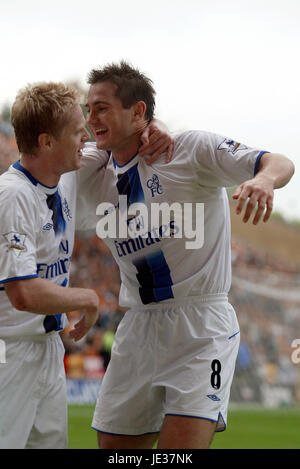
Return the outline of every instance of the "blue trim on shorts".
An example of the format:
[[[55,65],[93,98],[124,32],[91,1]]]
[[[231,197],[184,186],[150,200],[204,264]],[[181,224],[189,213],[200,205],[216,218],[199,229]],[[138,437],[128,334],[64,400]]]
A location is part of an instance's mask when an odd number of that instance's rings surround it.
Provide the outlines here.
[[[218,422],[218,420],[216,420],[212,419],[199,416],[194,416],[190,415],[180,414],[167,413],[166,415],[165,413],[165,416],[169,415],[172,416],[176,416],[185,417],[201,419],[210,421],[214,422]]]
[[[174,414],[168,413],[164,415],[167,416],[169,415],[172,416],[179,416],[193,418],[205,420],[217,423],[220,419],[221,418],[224,425],[224,428],[220,430],[214,430],[217,432],[222,432],[226,430],[227,426],[221,412],[219,412],[217,420],[212,419],[204,417],[181,414]],[[127,436],[131,437],[147,435],[154,434],[159,434],[160,430],[153,432],[148,432],[140,434],[133,435],[131,434],[123,434],[108,432],[103,431],[91,426],[92,429],[100,433],[116,436]]]
[[[116,436],[131,436],[129,437],[141,436],[151,434],[156,434],[160,432],[159,430],[154,432],[148,432],[140,434],[123,434],[108,432],[103,431],[96,428],[92,426],[91,427],[92,429],[100,433]]]
[[[195,416],[182,414],[173,414],[169,413],[165,414],[165,416],[169,415],[187,417],[192,418],[196,418],[218,423],[221,417],[224,427],[224,428],[220,430],[217,429],[217,426],[215,432],[222,432],[226,430],[227,426],[221,412],[219,412],[218,417],[218,419],[216,420],[204,417],[199,416]]]

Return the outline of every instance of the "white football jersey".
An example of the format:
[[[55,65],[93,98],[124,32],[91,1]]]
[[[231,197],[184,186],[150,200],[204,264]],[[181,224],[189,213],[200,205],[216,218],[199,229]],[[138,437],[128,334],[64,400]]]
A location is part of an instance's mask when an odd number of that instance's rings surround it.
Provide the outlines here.
[[[0,176],[0,330],[0,338],[31,336],[43,334],[54,330],[58,331],[67,326],[66,314],[51,315],[47,316],[16,310],[10,302],[5,292],[4,284],[12,280],[40,277],[62,286],[68,286],[69,282],[70,266],[74,242],[77,185],[79,182],[84,189],[88,186],[85,182],[98,181],[105,172],[100,169],[107,164],[108,158],[107,152],[97,152],[97,162],[92,166],[85,163],[79,171],[66,173],[61,177],[57,187],[48,187],[40,183],[18,162],[11,166],[5,173]],[[59,197],[61,210],[52,199],[54,195]],[[77,229],[86,229],[81,223],[78,216]],[[58,210],[55,221],[53,203]],[[95,203],[91,198],[90,206],[94,207]]]
[[[120,305],[127,307],[133,307],[151,304],[173,302],[179,299],[223,293],[227,294],[231,284],[230,212],[226,189],[253,177],[257,171],[259,160],[265,151],[251,148],[233,140],[212,133],[200,131],[187,131],[175,136],[173,159],[168,165],[162,156],[151,167],[137,154],[125,165],[119,166],[111,156],[105,171],[99,172],[97,177],[85,180],[85,187],[79,189],[79,205],[81,217],[81,226],[87,229],[94,227],[110,249],[120,269],[121,274]],[[97,151],[94,143],[85,148],[85,164],[91,168],[97,168]],[[162,210],[170,212],[170,221],[161,219],[155,224],[151,215],[151,208],[166,202]],[[147,209],[135,212],[136,204]],[[172,214],[168,209],[173,205],[177,212]],[[99,203],[98,212],[102,217],[94,213]],[[191,238],[195,227],[194,240]],[[128,228],[125,235],[124,226]]]
[[[48,187],[38,182],[18,161],[0,176],[0,261],[1,265],[0,274],[0,338],[40,335],[55,330],[59,331],[65,327],[67,323],[65,314],[58,314],[54,316],[47,316],[16,310],[9,301],[4,288],[4,283],[20,279],[26,279],[38,277],[43,278],[62,286],[67,286],[69,282],[70,264],[74,241],[76,190],[76,175],[73,171],[62,176],[57,187]],[[62,209],[58,209],[56,224],[53,219],[53,209],[48,206],[50,198],[58,191]]]

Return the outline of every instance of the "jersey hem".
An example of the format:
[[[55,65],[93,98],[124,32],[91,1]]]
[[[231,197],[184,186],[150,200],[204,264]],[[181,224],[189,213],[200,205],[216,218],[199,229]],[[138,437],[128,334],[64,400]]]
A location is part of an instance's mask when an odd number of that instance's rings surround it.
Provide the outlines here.
[[[228,302],[228,294],[224,292],[222,293],[205,294],[200,296],[192,296],[181,298],[175,298],[172,300],[160,301],[156,303],[150,303],[146,305],[142,304],[138,304],[129,306],[125,306],[131,310],[139,310],[160,309],[163,307],[168,307],[181,304],[186,304],[190,303],[193,304],[197,303],[206,304],[210,304],[218,302]]]
[[[31,334],[25,335],[13,335],[5,336],[1,334],[1,330],[0,329],[0,334],[3,339],[8,343],[11,342],[46,342],[47,340],[51,340],[51,338],[54,338],[58,336],[60,331],[51,331],[47,333],[46,332],[38,333],[30,335]]]

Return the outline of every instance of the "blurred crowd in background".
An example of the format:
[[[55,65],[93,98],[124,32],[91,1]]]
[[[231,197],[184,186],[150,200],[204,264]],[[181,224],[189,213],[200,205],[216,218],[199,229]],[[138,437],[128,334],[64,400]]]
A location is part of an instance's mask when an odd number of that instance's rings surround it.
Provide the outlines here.
[[[295,263],[287,262],[271,256],[233,238],[232,245],[232,264],[233,280],[229,299],[236,309],[241,331],[241,340],[232,392],[232,400],[239,402],[258,402],[268,406],[300,403],[300,364],[294,363],[292,359],[293,348],[292,344],[295,339],[300,338],[300,268]]]
[[[231,401],[236,402],[261,403],[266,406],[300,404],[300,364],[294,364],[291,358],[293,350],[291,345],[294,339],[300,338],[300,266],[272,256],[233,236],[232,245],[232,258],[233,280],[230,296],[230,301],[236,310],[241,329],[241,342],[233,385]],[[61,334],[66,349],[65,362],[66,373],[69,379],[102,379],[108,364],[115,332],[125,311],[118,304],[118,296],[120,284],[119,270],[104,242],[93,233],[77,233],[72,261],[70,286],[93,288],[98,292],[101,306],[101,315],[96,325],[85,338],[76,343],[68,338],[68,333],[80,316],[80,311],[74,311],[69,313],[69,327]],[[18,158],[18,154],[11,126],[5,122],[0,122],[0,173]]]
[[[241,342],[232,392],[232,400],[236,402],[257,402],[265,405],[282,404],[292,405],[300,401],[300,367],[291,361],[292,350],[291,345],[294,339],[300,336],[300,288],[300,271],[296,266],[283,261],[276,260],[241,241],[232,239],[232,258],[233,282],[229,299],[236,309],[241,329]],[[104,242],[93,233],[77,234],[71,274],[71,285],[95,288],[99,294],[101,305],[101,315],[99,321],[87,337],[76,344],[68,339],[68,330],[64,331],[63,338],[66,349],[66,370],[68,378],[81,378],[90,379],[102,377],[109,362],[114,333],[125,311],[118,306],[118,295],[120,283],[119,270]],[[70,317],[70,325],[80,317],[80,312],[71,312]]]

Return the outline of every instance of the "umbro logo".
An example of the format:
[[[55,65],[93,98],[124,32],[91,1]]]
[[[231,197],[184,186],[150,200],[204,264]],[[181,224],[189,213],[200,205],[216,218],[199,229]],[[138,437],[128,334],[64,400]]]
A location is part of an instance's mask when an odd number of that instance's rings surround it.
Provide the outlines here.
[[[214,401],[220,401],[220,398],[215,395],[209,394],[211,395],[207,395],[207,397]]]
[[[52,223],[48,223],[44,225],[42,229],[44,231],[49,231],[53,228],[53,224]]]

